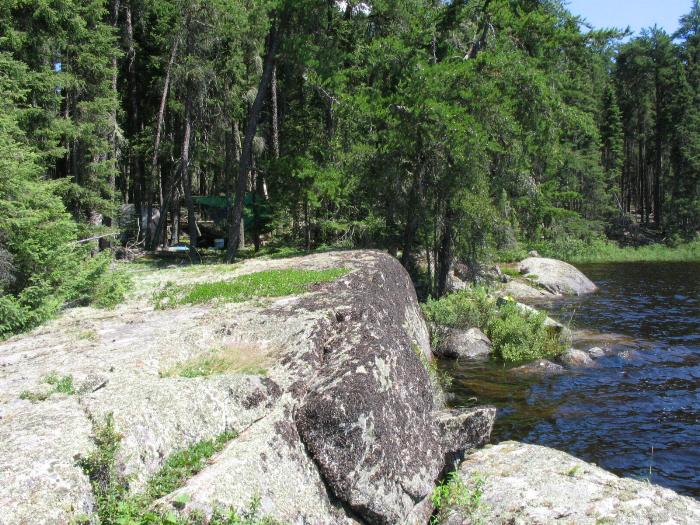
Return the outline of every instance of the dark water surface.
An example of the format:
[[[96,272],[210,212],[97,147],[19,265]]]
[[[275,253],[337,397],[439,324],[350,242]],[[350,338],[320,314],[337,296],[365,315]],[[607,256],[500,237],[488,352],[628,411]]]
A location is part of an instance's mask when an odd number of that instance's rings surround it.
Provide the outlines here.
[[[530,380],[517,379],[501,366],[490,363],[458,363],[445,365],[455,378],[453,389],[456,405],[469,405],[476,396],[480,403],[495,404],[500,410],[491,442],[513,439],[560,449],[621,475],[646,479],[700,499],[700,264],[628,264],[579,265],[600,288],[596,294],[543,305],[559,320],[573,319],[572,327],[579,331],[573,346],[584,349],[599,346],[611,352],[597,361],[597,367],[553,378]]]

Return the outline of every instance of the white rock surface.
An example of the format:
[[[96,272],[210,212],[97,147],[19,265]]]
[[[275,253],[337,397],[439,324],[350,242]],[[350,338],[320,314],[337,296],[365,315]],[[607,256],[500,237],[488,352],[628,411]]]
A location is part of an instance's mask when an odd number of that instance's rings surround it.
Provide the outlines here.
[[[620,477],[563,452],[540,446],[511,442],[503,443],[472,452],[458,469],[462,479],[468,484],[473,483],[474,476],[478,475],[484,479],[481,511],[483,522],[492,525],[590,525],[601,524],[632,525],[652,524],[659,525],[697,525],[700,521],[700,502],[688,497],[681,496],[670,490],[644,482]],[[450,525],[474,523],[471,515],[456,507],[442,522]]]
[[[565,262],[554,259],[535,257],[530,257],[519,263],[519,270],[522,274],[537,276],[532,278],[539,284],[552,293],[566,295],[580,295],[593,292],[597,289],[594,283],[581,272],[573,266]]]

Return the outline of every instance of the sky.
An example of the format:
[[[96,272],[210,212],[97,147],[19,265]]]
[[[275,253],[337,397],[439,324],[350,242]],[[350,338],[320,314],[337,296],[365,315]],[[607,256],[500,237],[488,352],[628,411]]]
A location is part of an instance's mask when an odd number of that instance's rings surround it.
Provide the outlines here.
[[[629,26],[636,34],[642,29],[657,24],[669,33],[675,32],[678,28],[678,21],[681,16],[689,12],[692,4],[692,0],[569,0],[569,10],[573,13],[581,16],[597,28],[614,27],[623,29]]]

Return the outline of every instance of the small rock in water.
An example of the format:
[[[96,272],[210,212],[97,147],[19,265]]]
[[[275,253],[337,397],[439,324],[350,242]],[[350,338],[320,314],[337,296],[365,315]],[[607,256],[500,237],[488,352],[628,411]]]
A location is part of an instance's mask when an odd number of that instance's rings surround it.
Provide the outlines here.
[[[512,372],[517,374],[526,376],[537,375],[545,376],[562,374],[566,371],[563,366],[553,363],[550,361],[542,359],[528,363],[524,365],[512,369]]]
[[[585,367],[592,366],[594,363],[590,356],[585,352],[581,350],[570,348],[563,353],[559,358],[559,362],[567,366],[572,367]]]
[[[436,355],[447,358],[466,358],[470,359],[487,358],[492,352],[492,346],[491,342],[483,332],[477,328],[472,328],[468,330],[449,329],[441,339],[435,351]]]
[[[593,358],[599,358],[604,356],[605,352],[602,348],[598,347],[593,347],[588,350],[588,352],[589,356]]]

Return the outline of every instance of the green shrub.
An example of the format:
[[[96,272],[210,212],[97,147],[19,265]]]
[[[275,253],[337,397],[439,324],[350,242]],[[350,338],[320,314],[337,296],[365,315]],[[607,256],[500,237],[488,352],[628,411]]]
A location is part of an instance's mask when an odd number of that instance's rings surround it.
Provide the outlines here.
[[[559,354],[565,349],[559,335],[555,330],[545,326],[546,315],[542,312],[536,313],[525,312],[512,301],[506,301],[499,309],[498,315],[492,319],[486,327],[486,332],[493,344],[495,356],[506,362],[515,363],[537,359],[553,357]]]
[[[431,520],[431,525],[436,525],[443,522],[452,513],[456,513],[462,518],[468,519],[468,523],[475,525],[484,523],[486,507],[482,500],[485,481],[481,476],[475,475],[468,484],[464,482],[459,473],[455,471],[449,474],[446,481],[441,482],[434,490],[431,496],[431,500],[435,509],[435,513]]]
[[[505,362],[516,363],[524,361],[555,356],[562,352],[565,346],[557,331],[544,325],[547,316],[543,313],[534,314],[523,310],[511,301],[506,301],[500,307],[485,288],[476,287],[446,295],[438,300],[431,300],[422,305],[424,314],[428,321],[439,327],[432,333],[432,343],[435,347],[439,342],[440,333],[439,326],[463,329],[478,327],[489,337],[493,345],[495,357]]]
[[[474,287],[447,295],[437,300],[430,300],[422,305],[423,312],[428,321],[437,325],[463,329],[486,326],[497,312],[497,306],[495,300],[489,296],[487,289],[482,287]]]

